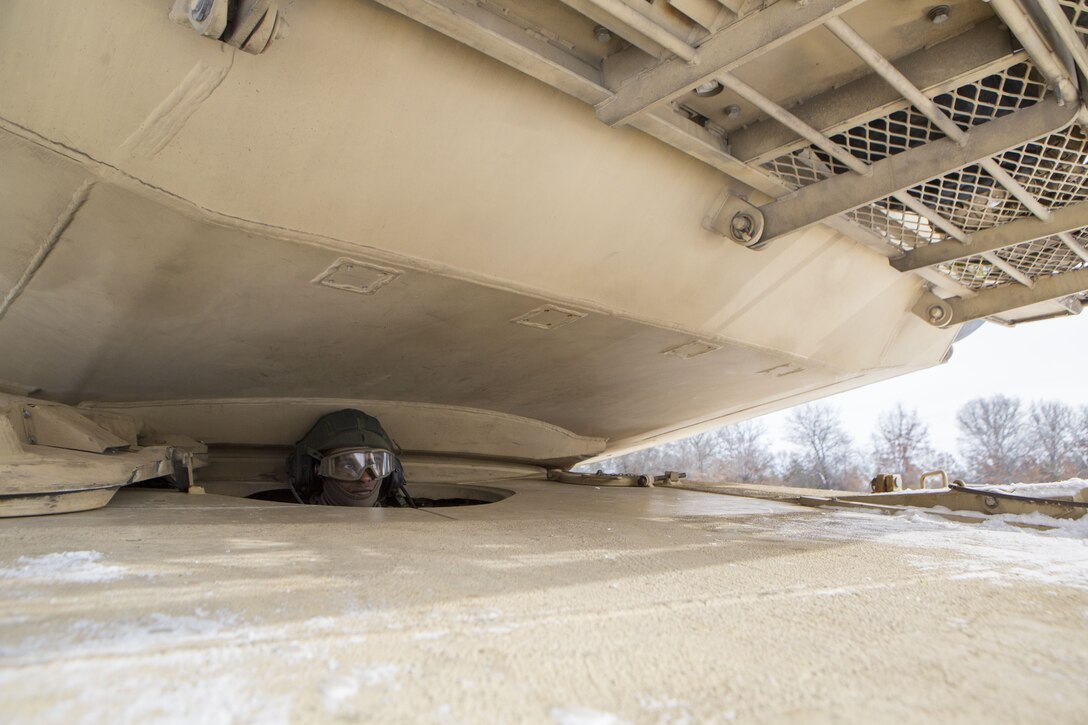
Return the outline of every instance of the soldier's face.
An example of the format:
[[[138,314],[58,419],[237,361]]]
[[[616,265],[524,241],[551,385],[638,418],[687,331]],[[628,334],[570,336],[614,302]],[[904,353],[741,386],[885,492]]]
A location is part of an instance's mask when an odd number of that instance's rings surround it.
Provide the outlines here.
[[[366,469],[362,473],[358,481],[345,481],[339,482],[343,488],[354,495],[365,495],[371,491],[377,479],[372,474],[370,470]]]

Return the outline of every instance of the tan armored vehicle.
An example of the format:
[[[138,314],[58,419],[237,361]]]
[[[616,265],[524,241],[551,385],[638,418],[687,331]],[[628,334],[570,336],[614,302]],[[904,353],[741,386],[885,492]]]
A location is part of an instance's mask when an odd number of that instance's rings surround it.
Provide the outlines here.
[[[408,453],[474,455],[557,466],[661,442],[942,362],[962,325],[985,318],[1010,322],[1078,311],[1085,300],[1085,117],[1078,83],[1085,59],[1081,6],[1073,2],[853,0],[755,2],[698,0],[306,2],[196,0],[94,4],[6,3],[3,9],[0,133],[3,161],[0,379],[9,394],[2,458],[20,471],[3,493],[82,486],[80,477],[30,474],[33,457],[87,462],[158,432],[220,447],[290,445],[319,411],[350,404],[385,415]],[[106,432],[86,446],[45,442],[41,429],[78,423],[51,402],[76,405]],[[146,463],[94,477],[117,485],[145,476]]]
[[[941,548],[928,583],[901,538],[839,512],[844,538],[813,527],[804,506],[644,485],[651,479],[572,478],[572,465],[678,438],[942,363],[958,337],[984,319],[1010,324],[1079,312],[1088,298],[1088,114],[1084,107],[1088,5],[1078,0],[112,0],[96,2],[3,1],[0,19],[0,516],[90,511],[7,521],[2,576],[24,601],[61,601],[48,617],[16,603],[0,622],[11,623],[10,710],[26,719],[106,718],[103,702],[64,690],[107,676],[128,718],[463,720],[639,721],[826,720],[923,716],[1075,719],[1084,704],[1083,589],[1047,589],[1046,572],[1003,593],[987,582],[1009,574],[997,556],[974,568],[948,546],[1026,550],[925,524]],[[285,486],[284,456],[321,414],[352,407],[379,417],[402,451],[406,478],[427,495],[488,503],[443,512],[309,508],[244,498]],[[172,700],[154,677],[168,671],[230,679],[259,670],[265,684],[238,683],[239,701],[219,701],[200,676]],[[948,682],[982,672],[1023,685],[969,711]],[[131,649],[56,634],[125,624],[142,637]],[[197,657],[162,650],[148,620],[160,614]],[[1004,633],[1023,666],[971,638],[986,628]],[[642,615],[659,625],[673,610],[679,631],[631,641]],[[811,632],[848,629],[879,611],[886,628],[854,630],[831,646]],[[949,660],[927,654],[929,625],[952,631]],[[904,671],[899,698],[857,710]],[[1084,576],[1075,551],[1059,563],[1074,588]],[[847,592],[840,621],[818,605]],[[165,481],[179,490],[123,490],[139,481]],[[363,641],[393,655],[358,660]],[[764,613],[740,622],[729,613],[758,605]],[[401,589],[392,571],[433,588]],[[25,683],[67,682],[59,696]],[[678,694],[683,682],[701,682],[691,703]],[[918,607],[888,609],[906,591]],[[509,646],[474,643],[512,632]],[[980,624],[967,609],[998,612]],[[852,558],[888,546],[901,553]]]

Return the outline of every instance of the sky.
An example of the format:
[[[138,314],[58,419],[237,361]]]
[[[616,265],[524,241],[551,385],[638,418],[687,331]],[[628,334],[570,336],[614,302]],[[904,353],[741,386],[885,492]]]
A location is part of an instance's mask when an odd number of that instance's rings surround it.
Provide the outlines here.
[[[954,453],[958,448],[957,410],[971,399],[1000,393],[1023,400],[1060,400],[1076,406],[1088,403],[1088,316],[1087,312],[1076,316],[1029,323],[1011,329],[987,322],[973,334],[955,344],[952,358],[945,364],[823,399],[838,409],[844,423],[855,444],[864,449],[870,447],[870,436],[880,413],[901,402],[908,408],[915,408],[928,426],[933,447]],[[785,438],[784,422],[789,410],[760,417],[780,448]]]

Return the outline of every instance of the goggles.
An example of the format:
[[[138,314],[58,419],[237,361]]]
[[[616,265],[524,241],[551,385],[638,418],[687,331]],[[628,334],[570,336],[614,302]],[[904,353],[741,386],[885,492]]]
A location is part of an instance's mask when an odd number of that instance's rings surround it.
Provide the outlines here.
[[[395,457],[391,451],[377,448],[360,448],[330,453],[319,462],[318,475],[343,481],[359,481],[367,471],[373,479],[380,480],[392,473],[395,468]]]

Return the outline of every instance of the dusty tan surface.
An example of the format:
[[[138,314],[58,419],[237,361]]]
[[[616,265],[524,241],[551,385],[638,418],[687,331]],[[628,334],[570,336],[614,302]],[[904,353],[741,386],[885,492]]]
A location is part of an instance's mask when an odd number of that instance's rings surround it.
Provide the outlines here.
[[[14,294],[0,319],[0,383],[65,402],[280,397],[331,397],[462,406],[537,419],[584,436],[609,438],[612,450],[663,441],[936,364],[943,359],[956,332],[935,329],[912,313],[922,282],[890,267],[884,257],[821,225],[756,254],[703,228],[704,219],[728,183],[722,173],[634,130],[608,128],[590,107],[395,12],[358,0],[291,2],[291,38],[258,57],[234,50],[169,21],[166,3],[113,0],[97,7],[71,2],[62,10],[29,0],[0,7],[0,300]],[[582,316],[550,330],[512,322],[550,305]],[[366,295],[321,282],[348,259],[359,277],[333,275],[338,283],[392,277]],[[668,353],[691,345],[709,352],[686,358]]]
[[[1088,700],[1088,550],[1082,537],[996,530],[911,518],[814,511],[775,502],[661,489],[603,489],[522,481],[501,484],[519,492],[502,503],[440,512],[323,509],[163,492],[122,491],[106,510],[6,522],[1,529],[0,692],[6,720],[21,722],[276,722],[280,721],[473,722],[799,722],[903,720],[1037,722],[1080,721]]]

